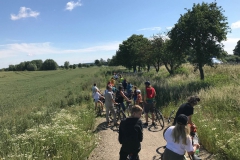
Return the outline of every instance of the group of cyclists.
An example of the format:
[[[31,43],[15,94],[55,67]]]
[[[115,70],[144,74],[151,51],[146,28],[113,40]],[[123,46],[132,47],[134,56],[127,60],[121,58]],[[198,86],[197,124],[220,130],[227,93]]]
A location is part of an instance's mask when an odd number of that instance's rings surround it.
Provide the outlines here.
[[[130,154],[132,160],[139,159],[138,153],[140,152],[141,148],[141,144],[143,137],[143,132],[142,130],[143,126],[148,126],[148,114],[151,113],[152,125],[155,126],[154,118],[155,118],[153,113],[154,109],[156,93],[155,89],[151,85],[149,81],[144,82],[145,88],[142,95],[140,90],[129,82],[121,75],[114,73],[110,80],[107,84],[106,89],[103,93],[98,89],[96,84],[93,85],[92,90],[92,95],[94,99],[96,109],[98,103],[100,103],[100,107],[104,107],[103,99],[105,103],[106,115],[106,122],[108,126],[112,126],[109,119],[109,112],[113,113],[113,117],[114,127],[119,125],[119,142],[122,146],[120,152],[120,160],[126,160]],[[190,132],[190,127],[196,129],[196,127],[192,121],[192,116],[194,112],[194,106],[201,100],[196,96],[192,96],[188,98],[188,102],[180,106],[176,114],[173,124],[164,131],[164,138],[167,142],[166,148],[161,159],[166,160],[183,160],[186,150],[190,156],[191,155],[194,160],[202,160],[198,156],[194,154],[197,149],[201,146],[198,143],[194,144],[192,140],[194,132]],[[131,110],[131,116],[126,118],[127,119],[122,120],[120,124],[116,121],[116,115],[114,109],[114,104],[119,104],[125,112],[125,106],[124,101],[131,103],[133,99],[134,104]],[[140,120],[142,113],[145,113],[145,124]]]

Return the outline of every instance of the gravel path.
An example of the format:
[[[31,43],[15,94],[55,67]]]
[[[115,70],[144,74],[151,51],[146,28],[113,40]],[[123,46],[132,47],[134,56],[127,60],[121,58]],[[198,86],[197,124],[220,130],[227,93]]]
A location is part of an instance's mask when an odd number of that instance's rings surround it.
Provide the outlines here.
[[[96,133],[98,134],[99,138],[99,143],[98,145],[93,151],[90,155],[88,159],[91,160],[118,160],[119,158],[119,153],[121,145],[119,144],[118,139],[118,135],[117,128],[115,127],[106,128],[105,119],[106,118],[98,118],[97,121]],[[142,148],[139,154],[141,160],[160,160],[161,154],[164,150],[161,147],[166,145],[166,141],[163,138],[163,130],[159,129],[156,129],[150,125],[150,122],[148,127],[143,129],[143,142],[141,143],[142,147]],[[200,149],[200,157],[203,159],[209,160],[213,160],[213,156],[205,151],[204,149]]]

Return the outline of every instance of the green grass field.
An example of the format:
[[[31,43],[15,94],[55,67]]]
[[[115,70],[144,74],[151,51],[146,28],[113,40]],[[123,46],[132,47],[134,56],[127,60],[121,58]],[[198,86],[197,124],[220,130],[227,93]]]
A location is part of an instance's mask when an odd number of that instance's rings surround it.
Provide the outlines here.
[[[51,71],[23,72],[0,72],[0,83],[1,87],[0,100],[0,124],[0,157],[4,159],[45,159],[49,158],[60,159],[85,159],[95,146],[94,135],[92,131],[95,121],[95,116],[93,109],[91,95],[91,85],[96,81],[100,84],[104,80],[104,76],[98,77],[99,68],[84,68],[80,69]],[[93,78],[98,76],[97,80]]]
[[[96,145],[95,135],[92,133],[95,120],[95,116],[94,109],[91,97],[91,87],[93,83],[97,83],[99,88],[104,88],[106,83],[110,78],[113,71],[126,71],[125,69],[117,67],[112,68],[108,67],[94,67],[68,70],[25,72],[0,72],[0,83],[1,87],[0,104],[0,120],[1,124],[0,129],[0,158],[5,159],[61,159],[65,160],[72,159],[85,159]],[[175,76],[169,76],[166,70],[162,67],[159,73],[155,73],[154,70],[136,74],[124,75],[131,83],[143,90],[144,86],[144,81],[150,80],[157,92],[157,101],[158,107],[162,109],[165,116],[167,117],[171,111],[186,101],[186,97],[195,94],[200,95],[201,101],[195,110],[194,121],[198,127],[198,132],[202,145],[209,151],[215,154],[217,159],[227,159],[236,160],[240,159],[240,118],[239,114],[240,108],[240,87],[239,83],[240,73],[240,65],[221,65],[216,68],[204,67],[205,75],[205,80],[200,82],[198,72],[193,72],[193,67],[189,65],[184,65]]]

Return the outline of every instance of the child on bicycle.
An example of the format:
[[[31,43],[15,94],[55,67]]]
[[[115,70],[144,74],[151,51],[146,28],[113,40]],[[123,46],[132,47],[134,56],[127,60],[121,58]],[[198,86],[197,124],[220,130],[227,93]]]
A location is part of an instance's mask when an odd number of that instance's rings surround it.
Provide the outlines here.
[[[99,99],[104,99],[104,98],[99,92],[95,92],[94,97],[95,106],[95,110],[97,110],[97,104],[99,103],[101,106],[102,111],[103,109],[103,105],[104,105],[102,101]]]
[[[141,148],[141,143],[143,139],[142,125],[142,121],[140,119],[143,110],[142,109],[139,105],[135,105],[134,107],[133,105],[131,112],[131,116],[121,121],[119,129],[119,135],[118,139],[120,144],[122,144],[122,146],[120,150],[120,160],[126,160],[128,155],[131,154],[131,158],[135,160],[135,159],[139,159],[138,154],[140,152]]]

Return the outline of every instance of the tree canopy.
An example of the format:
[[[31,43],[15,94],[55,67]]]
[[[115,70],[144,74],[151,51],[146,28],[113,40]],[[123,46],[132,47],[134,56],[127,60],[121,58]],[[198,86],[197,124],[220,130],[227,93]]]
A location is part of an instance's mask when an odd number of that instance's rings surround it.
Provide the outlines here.
[[[43,70],[57,70],[58,66],[58,64],[52,59],[48,59],[44,61],[42,66]]]

